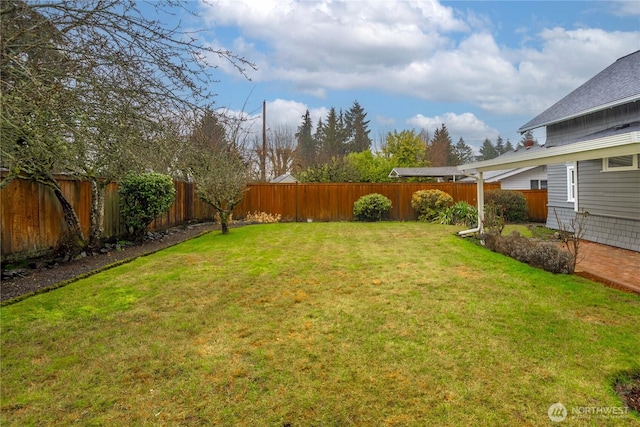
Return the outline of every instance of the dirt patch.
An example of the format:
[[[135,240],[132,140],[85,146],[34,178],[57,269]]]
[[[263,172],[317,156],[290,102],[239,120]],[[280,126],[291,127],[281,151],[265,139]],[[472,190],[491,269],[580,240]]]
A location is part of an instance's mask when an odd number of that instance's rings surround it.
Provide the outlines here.
[[[614,382],[614,390],[621,398],[624,403],[632,410],[640,414],[640,372],[630,374]]]
[[[31,261],[28,267],[2,272],[2,280],[0,284],[0,301],[5,302],[48,290],[54,289],[77,278],[86,276],[110,266],[129,261],[141,256],[150,254],[214,230],[219,230],[221,225],[214,223],[201,223],[177,227],[153,234],[143,242],[138,244],[108,246],[99,251],[95,252],[71,261],[65,262],[51,258],[44,258]],[[229,227],[236,227],[243,224],[234,224]]]

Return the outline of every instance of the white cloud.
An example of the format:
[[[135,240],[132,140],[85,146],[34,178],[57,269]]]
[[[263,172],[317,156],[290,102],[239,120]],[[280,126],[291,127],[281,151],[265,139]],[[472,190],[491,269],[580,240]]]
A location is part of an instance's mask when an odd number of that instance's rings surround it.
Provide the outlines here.
[[[358,2],[347,1],[243,0],[208,0],[203,12],[221,40],[224,28],[235,28],[229,48],[257,63],[260,71],[249,73],[255,82],[285,82],[298,92],[321,98],[336,90],[369,90],[439,102],[464,102],[498,115],[535,115],[547,108],[618,58],[638,49],[639,32],[606,31],[595,28],[567,29],[559,27],[545,29],[536,34],[516,30],[512,36],[519,39],[522,47],[510,48],[498,43],[489,31],[496,26],[487,17],[468,11],[459,12],[436,1],[386,1]],[[613,3],[616,11],[624,9],[635,15],[640,13],[635,1]],[[220,69],[237,77],[238,72],[226,65]]]
[[[266,102],[266,124],[268,129],[274,129],[283,127],[295,133],[302,122],[302,118],[308,108],[314,128],[320,118],[324,119],[328,114],[329,110],[325,107],[317,108],[309,108],[306,104],[291,100],[275,99],[276,100]],[[253,133],[257,133],[262,132],[262,107],[259,111],[247,117],[246,121],[248,124],[248,132]],[[227,115],[234,116],[239,116],[241,112],[235,111],[226,111]]]
[[[481,145],[485,138],[495,141],[499,134],[498,130],[492,128],[471,113],[466,113],[458,114],[451,112],[441,115],[431,117],[427,117],[421,114],[418,114],[408,119],[406,123],[414,126],[417,130],[426,129],[432,137],[435,130],[441,127],[443,123],[445,124],[453,143],[456,144],[461,136],[467,144],[477,149]]]
[[[640,3],[636,0],[622,0],[612,2],[613,7],[611,9],[611,13],[618,16],[636,16],[640,15]]]

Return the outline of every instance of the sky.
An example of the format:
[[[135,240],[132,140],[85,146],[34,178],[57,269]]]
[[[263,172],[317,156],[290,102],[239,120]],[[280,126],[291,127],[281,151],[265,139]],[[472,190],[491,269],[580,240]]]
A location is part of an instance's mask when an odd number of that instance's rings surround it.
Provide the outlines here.
[[[519,128],[619,58],[640,49],[640,1],[375,1],[197,0],[198,17],[188,17],[187,25],[206,29],[198,34],[208,46],[229,50],[255,63],[257,70],[246,69],[248,80],[229,64],[220,62],[217,71],[216,106],[229,112],[247,112],[256,118],[253,133],[262,131],[262,103],[266,101],[266,122],[269,129],[285,127],[295,132],[305,111],[309,109],[314,124],[325,117],[331,107],[347,111],[356,99],[366,112],[375,149],[390,131],[425,129],[431,134],[444,123],[454,143],[461,137],[477,151],[486,137],[494,142],[498,136],[515,144],[521,139]],[[544,128],[533,133],[541,144],[545,139]]]

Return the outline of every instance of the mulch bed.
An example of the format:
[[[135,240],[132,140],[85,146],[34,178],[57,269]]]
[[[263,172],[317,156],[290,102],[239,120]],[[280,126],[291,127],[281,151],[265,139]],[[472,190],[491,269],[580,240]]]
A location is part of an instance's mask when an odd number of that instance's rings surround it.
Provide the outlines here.
[[[62,262],[51,257],[30,261],[28,267],[9,271],[3,271],[0,283],[0,300],[3,304],[19,300],[30,295],[54,289],[80,278],[87,276],[111,266],[121,264],[142,256],[150,254],[214,230],[219,230],[221,225],[214,223],[199,223],[172,228],[158,233],[152,233],[152,239],[147,239],[141,243],[115,247],[109,250],[105,249],[68,262]],[[241,224],[233,224],[229,227],[236,227]]]

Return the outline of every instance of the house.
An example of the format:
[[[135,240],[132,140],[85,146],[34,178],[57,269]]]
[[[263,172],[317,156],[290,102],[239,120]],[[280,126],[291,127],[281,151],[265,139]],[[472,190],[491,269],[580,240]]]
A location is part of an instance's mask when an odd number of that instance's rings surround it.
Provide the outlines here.
[[[548,182],[546,165],[533,166],[500,170],[489,171],[484,174],[484,182],[489,183],[501,183],[501,189],[508,190],[532,190],[547,189]],[[476,177],[467,176],[459,180],[459,182],[476,182]]]
[[[491,183],[500,182],[502,190],[530,190],[547,189],[547,168],[545,164],[538,166],[532,166],[491,171],[485,173],[484,181]],[[538,145],[534,145],[529,147],[520,147],[499,156],[504,159],[511,156],[517,155],[523,152],[532,152],[543,148]],[[467,177],[463,181],[475,181],[475,178]]]
[[[547,179],[546,166],[536,166],[487,172],[485,176],[485,181],[490,183],[499,182],[502,190],[532,190],[547,189],[548,181]]]
[[[440,182],[446,182],[451,181],[455,182],[465,177],[466,174],[454,166],[449,167],[421,167],[393,168],[388,177],[393,178],[409,178],[414,177],[429,178],[433,178]]]
[[[292,183],[298,183],[299,181],[289,173],[288,172],[286,173],[281,175],[270,180],[270,183],[280,183],[282,184],[287,183],[285,184]]]
[[[541,149],[459,166],[460,171],[477,171],[479,184],[484,183],[484,173],[503,169],[547,165],[548,185],[548,205],[547,226],[556,230],[568,223],[580,213],[588,212],[583,239],[640,252],[640,50],[618,59],[618,60],[520,128],[521,133],[544,127],[546,131],[546,142]],[[482,186],[478,185],[479,221],[482,225],[484,196]],[[465,230],[462,234],[478,230]]]

